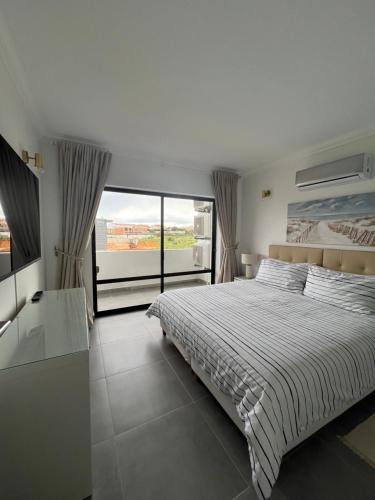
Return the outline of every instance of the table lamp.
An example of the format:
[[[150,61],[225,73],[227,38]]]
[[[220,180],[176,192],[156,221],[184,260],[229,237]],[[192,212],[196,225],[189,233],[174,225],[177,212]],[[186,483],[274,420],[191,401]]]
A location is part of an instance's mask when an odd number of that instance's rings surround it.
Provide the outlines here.
[[[252,266],[256,263],[258,257],[254,254],[241,254],[241,263],[246,265],[246,270],[245,274],[246,278],[252,278],[253,276]]]

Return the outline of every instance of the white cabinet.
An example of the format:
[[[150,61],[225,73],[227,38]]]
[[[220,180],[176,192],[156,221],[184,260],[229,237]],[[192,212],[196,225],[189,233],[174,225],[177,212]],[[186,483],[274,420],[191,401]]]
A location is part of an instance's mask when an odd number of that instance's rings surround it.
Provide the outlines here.
[[[16,500],[82,500],[91,494],[91,453],[88,332],[85,308],[85,297],[83,289],[44,292],[39,303],[27,303],[0,339],[0,498]]]

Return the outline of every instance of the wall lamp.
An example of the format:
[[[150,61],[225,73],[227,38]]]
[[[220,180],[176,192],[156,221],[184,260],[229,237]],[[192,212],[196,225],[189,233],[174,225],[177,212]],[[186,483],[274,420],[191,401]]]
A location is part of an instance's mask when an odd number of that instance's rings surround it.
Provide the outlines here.
[[[34,153],[34,156],[30,156],[29,152],[26,150],[22,150],[22,160],[27,164],[32,160],[34,161],[34,165],[33,165],[39,173],[43,173],[44,171],[42,164],[42,155],[39,153]]]
[[[268,190],[263,190],[261,194],[262,194],[262,198],[266,198],[271,196],[271,190],[267,189]]]

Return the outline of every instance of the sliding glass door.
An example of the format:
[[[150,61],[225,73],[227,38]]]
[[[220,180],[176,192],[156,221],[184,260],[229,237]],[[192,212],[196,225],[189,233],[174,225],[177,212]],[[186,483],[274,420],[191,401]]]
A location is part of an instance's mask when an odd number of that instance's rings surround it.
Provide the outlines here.
[[[161,292],[172,289],[210,284],[214,282],[215,252],[215,207],[213,199],[197,198],[159,193],[111,188],[105,188],[99,207],[92,239],[93,257],[94,306],[97,315],[147,307]]]
[[[204,285],[211,283],[213,239],[213,200],[207,200],[171,197],[164,197],[164,270],[163,283],[165,291],[176,288]]]

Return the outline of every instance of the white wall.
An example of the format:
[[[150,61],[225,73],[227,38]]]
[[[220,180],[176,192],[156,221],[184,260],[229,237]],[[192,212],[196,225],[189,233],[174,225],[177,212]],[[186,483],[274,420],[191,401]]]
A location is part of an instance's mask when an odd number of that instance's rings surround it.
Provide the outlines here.
[[[108,185],[113,186],[173,193],[202,196],[213,196],[211,182],[209,173],[201,170],[190,168],[183,168],[162,163],[162,162],[149,159],[132,158],[122,157],[114,154],[107,183]]]
[[[42,216],[44,235],[44,262],[47,290],[53,290],[57,288],[57,259],[54,253],[54,247],[59,245],[59,240],[61,228],[60,206],[59,195],[57,156],[57,149],[50,140],[43,138],[41,141],[41,145],[43,157],[44,170],[42,187],[43,193],[43,200],[45,209]]]
[[[0,89],[1,101],[0,124],[0,132],[19,155],[24,148],[32,152],[39,151],[40,146],[38,135],[32,124],[27,111],[19,94],[16,89],[16,85],[8,71],[8,67],[0,57]],[[26,300],[31,297],[36,290],[44,288],[44,273],[42,261],[38,261],[15,275],[1,282],[0,283],[0,320],[12,318],[16,311],[20,309]],[[42,195],[41,197],[41,207],[43,207]]]
[[[286,243],[287,209],[288,203],[336,196],[375,191],[375,179],[331,187],[302,192],[297,190],[294,184],[296,171],[320,163],[334,160],[362,152],[373,153],[375,158],[375,135],[307,156],[302,155],[291,157],[276,162],[270,167],[246,177],[243,181],[243,196],[241,234],[241,251],[248,251],[267,256],[269,243]],[[261,190],[270,189],[272,194],[270,198],[261,199]]]

